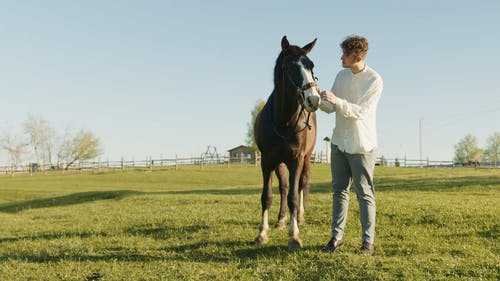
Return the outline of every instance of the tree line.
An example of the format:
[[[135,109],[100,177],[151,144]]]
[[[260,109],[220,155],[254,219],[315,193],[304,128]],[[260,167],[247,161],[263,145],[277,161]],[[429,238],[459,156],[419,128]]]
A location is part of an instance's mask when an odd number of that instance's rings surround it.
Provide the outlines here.
[[[469,161],[482,162],[486,162],[497,163],[500,159],[500,132],[496,132],[487,138],[485,147],[481,148],[478,144],[477,138],[471,134],[468,134],[461,139],[455,146],[455,152],[454,161],[460,163],[465,163]]]
[[[4,128],[0,131],[0,149],[6,152],[13,168],[17,168],[22,162],[23,157],[31,153],[37,166],[49,165],[53,169],[67,169],[76,162],[93,159],[102,154],[102,150],[99,138],[94,135],[90,130],[82,129],[75,132],[68,128],[63,132],[58,134],[54,128],[40,115],[29,115],[27,120],[23,124],[23,134],[15,134],[12,130]]]

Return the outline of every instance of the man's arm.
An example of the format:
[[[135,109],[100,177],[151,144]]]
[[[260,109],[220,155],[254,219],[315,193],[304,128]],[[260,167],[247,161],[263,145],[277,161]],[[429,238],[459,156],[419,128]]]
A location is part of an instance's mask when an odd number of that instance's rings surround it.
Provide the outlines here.
[[[323,111],[327,113],[331,113],[335,111],[335,105],[330,101],[326,99],[322,98],[321,101],[319,108]]]
[[[382,80],[378,79],[374,81],[361,100],[357,103],[351,103],[341,98],[335,97],[335,105],[337,112],[341,114],[345,117],[354,119],[361,120],[365,118],[366,113],[370,111],[372,107],[376,106],[380,98],[383,86]]]

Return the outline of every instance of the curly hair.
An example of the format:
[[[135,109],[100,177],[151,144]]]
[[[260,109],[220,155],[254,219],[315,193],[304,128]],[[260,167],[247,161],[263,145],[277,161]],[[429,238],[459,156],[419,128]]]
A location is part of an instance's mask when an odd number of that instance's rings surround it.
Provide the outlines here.
[[[353,53],[357,55],[355,56],[360,56],[365,57],[367,53],[368,49],[368,42],[366,38],[359,36],[355,35],[351,35],[346,38],[340,45],[340,46],[345,54],[349,55]]]

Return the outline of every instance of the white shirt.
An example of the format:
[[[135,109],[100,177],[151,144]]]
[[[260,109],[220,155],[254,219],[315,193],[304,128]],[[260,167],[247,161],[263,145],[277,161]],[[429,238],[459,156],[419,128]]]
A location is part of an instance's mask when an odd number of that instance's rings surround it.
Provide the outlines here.
[[[327,113],[336,112],[336,122],[331,141],[335,145],[342,151],[352,154],[359,154],[369,152],[377,147],[376,116],[377,105],[380,98],[383,87],[383,81],[380,75],[365,64],[364,68],[360,73],[353,74],[350,68],[343,69],[337,75],[331,90],[336,95],[336,106],[327,101],[322,101],[320,108]]]

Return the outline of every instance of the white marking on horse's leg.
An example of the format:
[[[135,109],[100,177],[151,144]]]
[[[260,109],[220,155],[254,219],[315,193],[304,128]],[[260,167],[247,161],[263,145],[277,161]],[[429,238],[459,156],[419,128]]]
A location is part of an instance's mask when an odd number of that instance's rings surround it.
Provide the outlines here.
[[[291,214],[289,232],[289,237],[292,239],[298,239],[299,235],[299,231],[297,219],[294,214]]]
[[[299,206],[298,219],[299,224],[303,224],[305,219],[304,216],[305,212],[304,207],[304,192],[302,189],[300,192],[299,202]]]
[[[262,215],[262,218],[261,223],[259,226],[259,233],[255,240],[255,244],[258,245],[264,244],[268,242],[268,240],[267,233],[269,228],[268,219],[268,210],[265,210]]]
[[[299,231],[297,219],[293,213],[291,216],[290,222],[289,235],[288,247],[289,251],[294,251],[299,249],[303,247],[303,243],[299,237]]]
[[[269,228],[268,221],[268,210],[266,210],[263,212],[262,219],[259,230],[262,232],[262,231],[266,231],[266,234]]]

